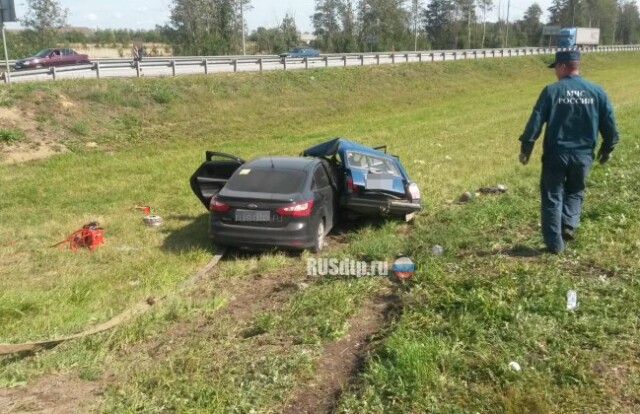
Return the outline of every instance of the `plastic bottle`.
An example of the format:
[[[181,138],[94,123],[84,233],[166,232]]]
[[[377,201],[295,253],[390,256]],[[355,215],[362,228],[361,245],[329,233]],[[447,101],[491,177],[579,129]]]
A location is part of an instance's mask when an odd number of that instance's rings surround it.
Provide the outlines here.
[[[577,292],[574,290],[569,290],[567,293],[567,310],[572,310],[576,309],[577,305]]]

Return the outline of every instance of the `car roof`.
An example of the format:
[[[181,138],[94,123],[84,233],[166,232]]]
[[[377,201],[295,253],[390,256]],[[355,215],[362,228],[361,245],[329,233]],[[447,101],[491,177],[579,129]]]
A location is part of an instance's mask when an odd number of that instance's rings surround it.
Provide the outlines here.
[[[329,140],[310,148],[305,149],[302,154],[304,156],[312,156],[316,157],[329,156],[339,153],[342,157],[346,151],[354,151],[389,159],[398,160],[394,157],[381,151],[375,149],[344,138],[335,138],[330,140]]]
[[[263,157],[252,160],[243,165],[243,168],[268,168],[283,169],[304,170],[308,170],[321,161],[317,160],[319,159],[298,157],[291,157],[275,156],[273,157]]]

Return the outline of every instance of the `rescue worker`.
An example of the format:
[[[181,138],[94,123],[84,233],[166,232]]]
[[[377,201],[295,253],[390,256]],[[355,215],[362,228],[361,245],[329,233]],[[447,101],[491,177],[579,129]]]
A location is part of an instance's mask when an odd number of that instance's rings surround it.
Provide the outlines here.
[[[540,187],[541,195],[541,221],[543,238],[548,251],[555,254],[562,252],[565,246],[565,241],[573,240],[579,223],[587,174],[593,161],[599,131],[602,136],[602,142],[597,153],[596,159],[601,165],[607,162],[619,139],[611,102],[601,87],[585,80],[579,75],[580,59],[580,52],[576,50],[556,52],[554,61],[548,68],[554,68],[558,81],[545,87],[539,97],[523,133],[520,138],[521,144],[520,161],[524,166],[528,163],[536,140],[541,133],[544,123],[546,127],[544,136]]]

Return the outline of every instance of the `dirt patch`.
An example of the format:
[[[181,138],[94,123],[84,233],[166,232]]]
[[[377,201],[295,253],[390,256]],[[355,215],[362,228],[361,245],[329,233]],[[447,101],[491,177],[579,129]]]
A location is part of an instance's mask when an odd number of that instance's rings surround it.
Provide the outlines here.
[[[42,377],[27,389],[20,388],[12,389],[0,389],[0,413],[35,413],[46,414],[91,412],[95,410],[100,398],[99,384],[94,382],[80,380],[76,376],[68,374],[55,374]]]
[[[20,120],[21,118],[20,112],[15,108],[12,108],[0,107],[0,122],[4,123],[7,122],[16,122]]]
[[[17,141],[6,143],[0,141],[0,164],[11,164],[47,158],[59,153],[68,152],[67,148],[63,143],[65,132],[61,125],[67,124],[61,121],[50,125],[38,120],[36,115],[37,107],[33,110],[14,107],[8,108],[0,106],[0,129],[18,130],[21,135]],[[44,93],[36,91],[31,98],[36,102],[53,106],[58,108],[58,115],[73,116],[77,113],[76,104],[63,95],[58,95],[53,102],[47,102],[47,98]]]
[[[12,164],[35,160],[48,158],[56,154],[68,152],[68,149],[63,145],[55,143],[42,143],[41,145],[33,147],[32,145],[21,144],[17,145],[7,146],[0,148],[0,164]]]
[[[303,273],[292,269],[284,269],[277,273],[250,275],[225,286],[222,280],[212,286],[195,290],[189,293],[190,297],[198,298],[211,297],[217,292],[226,291],[228,301],[222,308],[215,312],[216,323],[211,323],[210,319],[203,315],[199,315],[187,321],[181,321],[172,325],[162,334],[139,347],[128,350],[128,354],[134,355],[141,352],[150,356],[155,360],[162,360],[175,349],[185,347],[192,338],[195,331],[200,336],[209,336],[210,331],[220,329],[224,321],[231,321],[232,330],[228,332],[217,332],[216,336],[220,336],[244,338],[253,336],[250,325],[254,315],[264,312],[273,311],[283,307],[291,295],[305,286],[304,280],[307,276],[299,276]]]
[[[398,300],[396,296],[390,292],[384,292],[379,294],[366,303],[356,315],[349,320],[350,329],[346,335],[338,341],[326,345],[316,367],[314,380],[298,391],[292,401],[286,404],[284,412],[292,414],[311,413],[329,413],[334,411],[343,391],[354,385],[356,374],[361,370],[367,355],[372,347],[372,341],[377,333],[381,331],[395,311]]]

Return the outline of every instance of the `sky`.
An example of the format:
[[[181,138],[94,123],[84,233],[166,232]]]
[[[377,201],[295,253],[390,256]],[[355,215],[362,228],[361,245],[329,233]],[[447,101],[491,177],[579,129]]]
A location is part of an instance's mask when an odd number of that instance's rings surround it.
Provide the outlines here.
[[[71,26],[98,28],[116,28],[151,29],[158,25],[163,25],[168,21],[172,0],[58,0],[61,5],[70,11],[68,21]],[[253,9],[246,13],[246,19],[249,32],[260,26],[269,27],[276,26],[287,13],[294,17],[299,30],[303,32],[313,32],[310,16],[314,13],[315,0],[251,0]],[[551,0],[494,0],[496,7],[487,20],[492,21],[497,20],[498,9],[497,4],[501,2],[502,15],[504,20],[506,13],[507,1],[510,1],[509,21],[513,21],[521,18],[527,8],[536,1],[544,11],[549,7]],[[15,0],[17,17],[23,16],[27,9],[25,0]],[[19,27],[19,23],[11,23],[6,27]],[[421,0],[424,5],[429,0]]]

